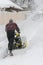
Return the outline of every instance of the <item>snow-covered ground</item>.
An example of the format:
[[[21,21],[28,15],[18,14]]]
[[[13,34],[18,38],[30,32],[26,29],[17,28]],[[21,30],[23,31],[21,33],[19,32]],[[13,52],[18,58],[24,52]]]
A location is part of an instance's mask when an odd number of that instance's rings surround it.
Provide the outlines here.
[[[43,14],[39,12],[32,12],[32,13],[28,14],[28,16],[27,19],[21,22],[17,22],[18,25],[18,24],[21,30],[21,34],[22,36],[26,36],[27,40],[29,44],[28,48],[25,49],[22,49],[22,50],[15,50],[13,52],[14,53],[14,56],[12,57],[9,56],[4,59],[3,59],[3,57],[7,55],[7,43],[9,42],[7,41],[6,33],[5,33],[5,26],[3,25],[0,26],[0,65],[9,65],[10,64],[10,65],[26,65],[27,64],[27,65],[43,65]],[[1,59],[2,58],[2,59]]]

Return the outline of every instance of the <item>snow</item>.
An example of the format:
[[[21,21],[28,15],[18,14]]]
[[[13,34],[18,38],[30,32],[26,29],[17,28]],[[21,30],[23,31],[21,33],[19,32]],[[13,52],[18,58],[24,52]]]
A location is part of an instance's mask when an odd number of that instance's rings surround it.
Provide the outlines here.
[[[37,10],[39,10],[43,9],[43,0],[34,0],[34,1],[37,6]]]
[[[3,39],[3,41],[0,43],[1,44],[0,46],[1,46],[0,52],[1,52],[0,56],[2,56],[0,57],[0,65],[9,65],[10,64],[10,65],[26,65],[27,64],[27,65],[43,65],[43,29],[42,28],[43,28],[43,15],[37,12],[31,13],[30,18],[28,13],[28,16],[26,20],[24,20],[24,22],[23,21],[22,22],[17,22],[20,27],[21,31],[22,32],[21,35],[26,36],[27,40],[29,44],[29,47],[25,49],[22,49],[22,50],[15,50],[13,52],[14,53],[14,56],[13,57],[10,57],[10,56],[6,57],[5,59],[1,59],[1,57],[3,58],[3,56],[6,56],[6,54],[5,53],[7,53],[6,50],[7,49],[6,41],[8,40],[6,39],[6,34],[4,29],[6,28],[2,25],[0,26],[0,29],[1,31],[0,32],[1,35],[2,33],[5,34],[5,36],[3,36],[4,39]],[[4,52],[2,51],[3,48]],[[3,30],[4,30],[4,33]],[[2,46],[3,43],[3,46]],[[39,16],[39,15],[41,15]],[[2,40],[2,39],[0,38]],[[5,39],[5,40],[4,40]],[[8,42],[7,42],[8,43]],[[5,46],[4,45],[5,45]],[[3,54],[3,55],[2,55]]]
[[[7,8],[12,7],[14,7],[18,9],[21,9],[22,11],[22,8],[9,0],[0,0],[0,8],[4,8],[9,7]]]
[[[3,57],[5,57],[7,54],[8,51],[7,51],[7,44],[8,44],[8,41],[6,36],[6,32],[5,32],[5,25],[0,25],[0,34],[1,36],[0,36],[0,65],[26,65],[27,64],[27,65],[43,65],[43,11],[41,11],[39,10],[39,11],[35,11],[27,14],[27,19],[21,22],[17,22],[18,25],[19,25],[21,32],[21,34],[22,36],[26,36],[29,46],[26,48],[25,49],[21,49],[21,50],[14,50],[13,53],[15,55],[13,57],[9,56],[3,59]],[[2,41],[2,40],[4,40]],[[41,9],[42,10],[42,9]],[[3,39],[2,38],[3,38]],[[3,45],[2,45],[3,44]],[[1,59],[2,58],[2,59]]]

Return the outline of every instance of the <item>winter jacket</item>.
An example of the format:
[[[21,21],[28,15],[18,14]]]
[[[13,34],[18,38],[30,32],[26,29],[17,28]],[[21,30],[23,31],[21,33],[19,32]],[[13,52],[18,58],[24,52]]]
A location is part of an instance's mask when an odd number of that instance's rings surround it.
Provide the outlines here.
[[[20,30],[17,24],[12,22],[10,24],[9,22],[6,26],[6,32],[10,30],[16,30],[19,34]]]

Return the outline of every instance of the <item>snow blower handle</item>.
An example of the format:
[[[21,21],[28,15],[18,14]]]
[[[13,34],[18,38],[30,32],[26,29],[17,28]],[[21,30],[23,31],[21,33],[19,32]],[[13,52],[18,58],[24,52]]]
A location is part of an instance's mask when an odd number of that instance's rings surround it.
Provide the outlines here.
[[[20,31],[17,33],[20,34]]]
[[[20,30],[16,33],[20,34]]]

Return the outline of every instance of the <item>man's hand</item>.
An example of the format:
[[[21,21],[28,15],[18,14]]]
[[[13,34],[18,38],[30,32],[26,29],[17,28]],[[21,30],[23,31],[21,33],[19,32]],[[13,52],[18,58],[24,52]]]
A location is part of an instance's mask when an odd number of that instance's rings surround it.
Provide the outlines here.
[[[20,34],[20,30],[18,33]]]

